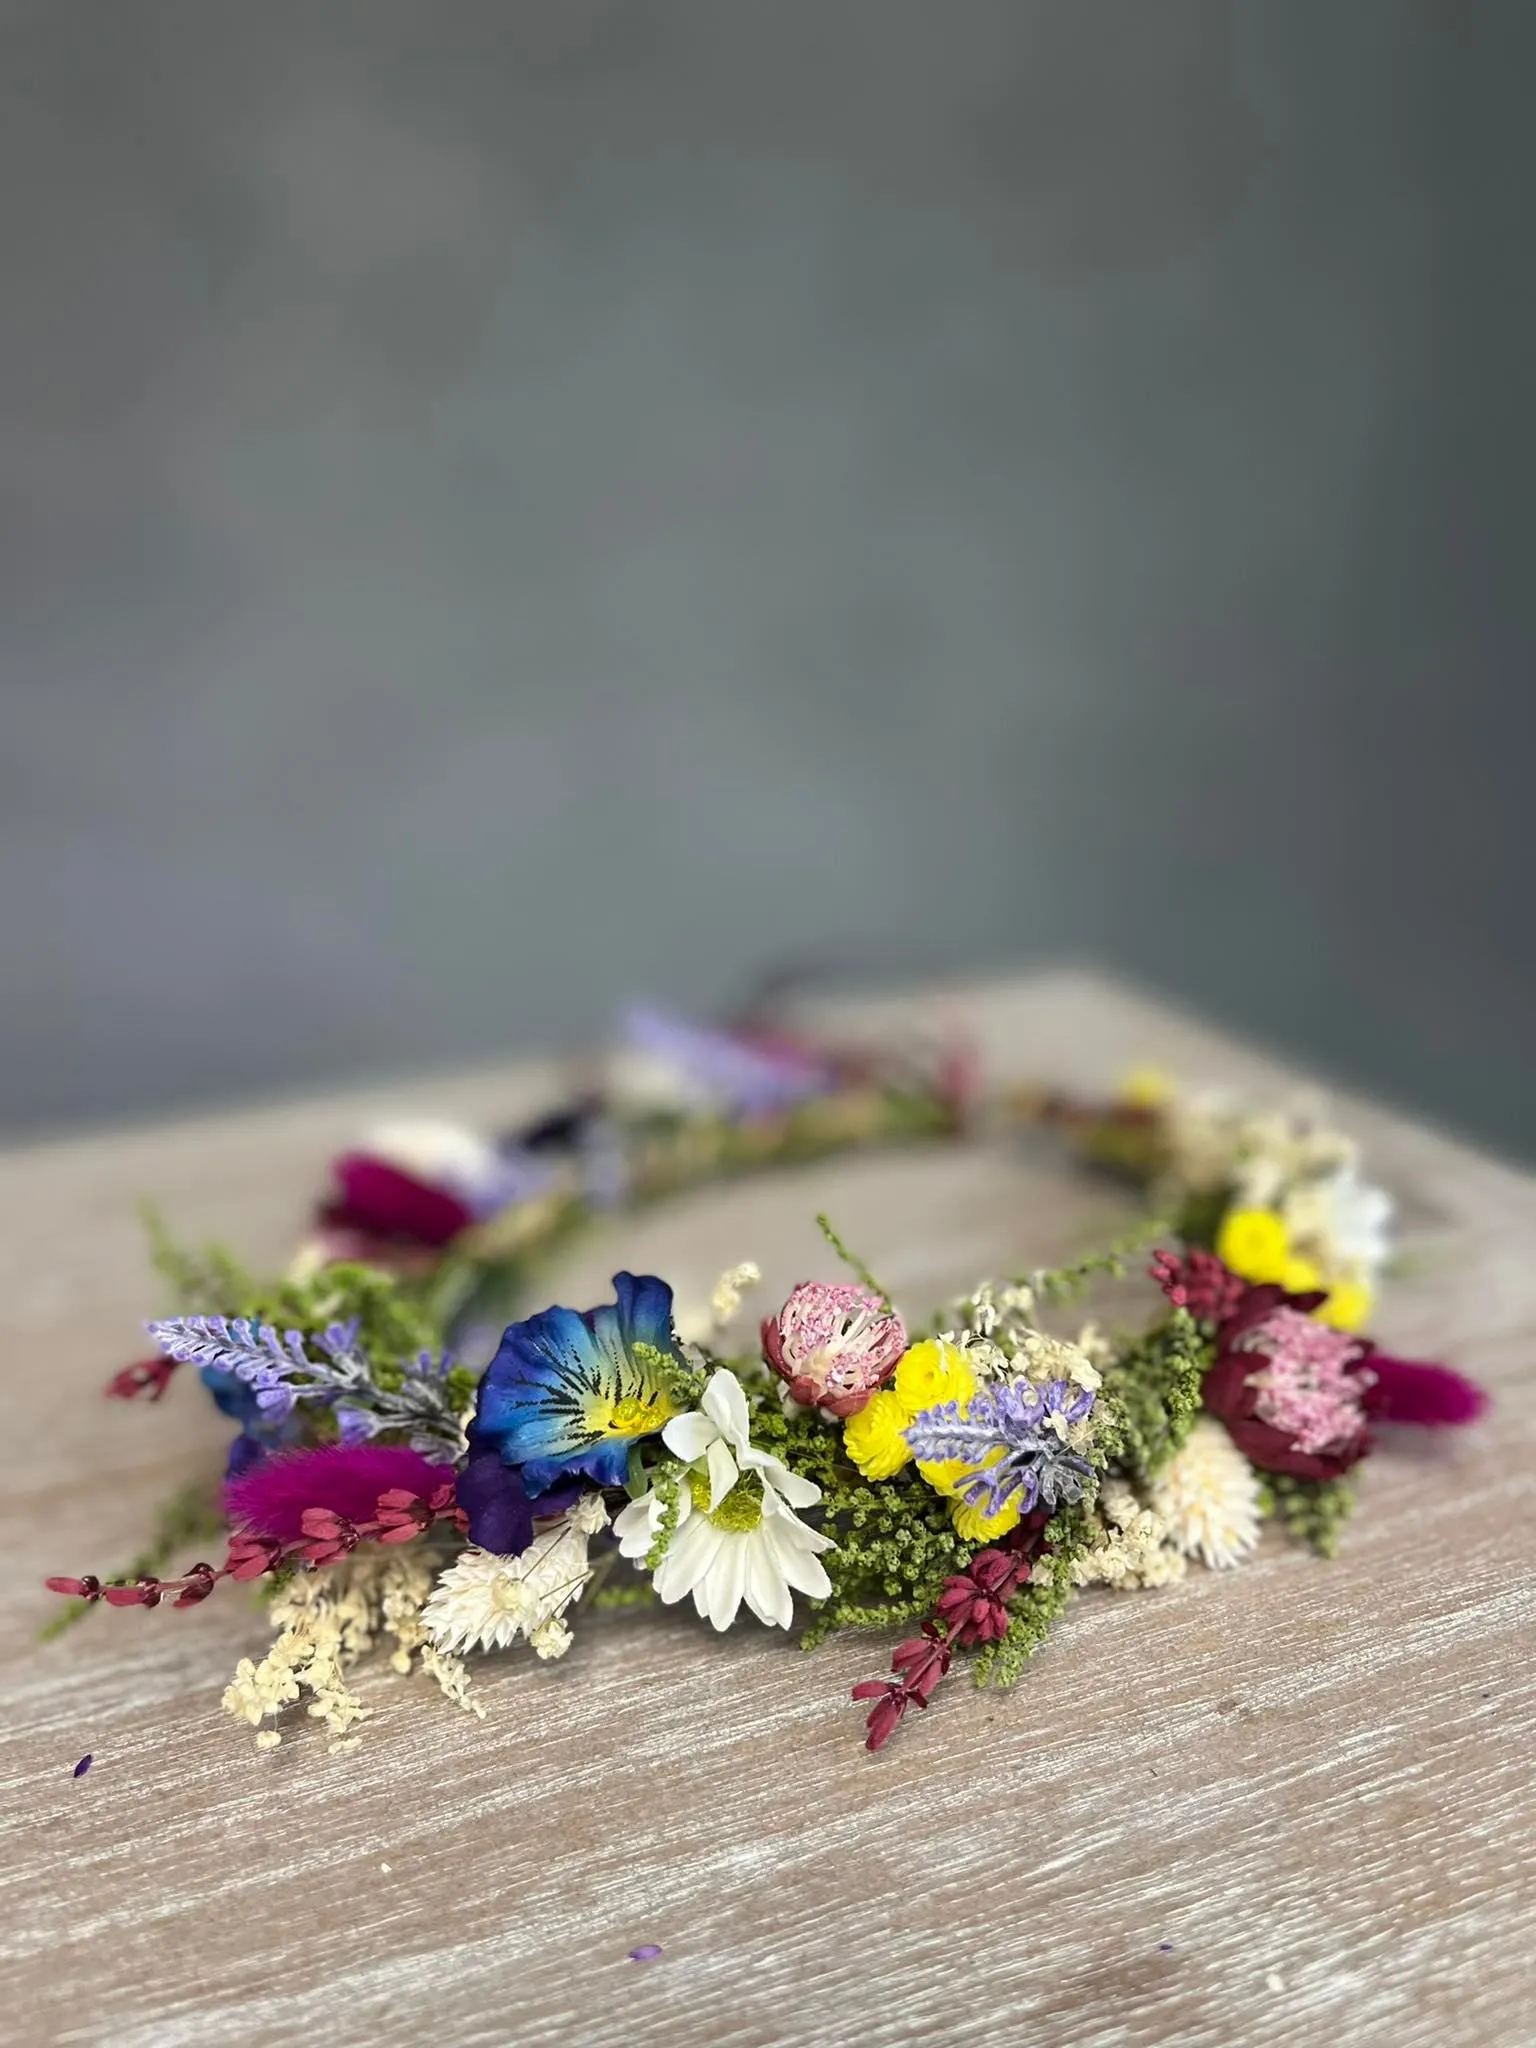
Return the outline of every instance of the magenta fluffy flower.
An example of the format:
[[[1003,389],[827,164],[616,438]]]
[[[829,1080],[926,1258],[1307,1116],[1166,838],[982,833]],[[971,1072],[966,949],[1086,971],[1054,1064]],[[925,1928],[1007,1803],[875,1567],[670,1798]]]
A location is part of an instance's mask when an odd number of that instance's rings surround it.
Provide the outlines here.
[[[1375,1420],[1430,1428],[1464,1426],[1478,1419],[1490,1405],[1485,1390],[1459,1373],[1438,1364],[1406,1360],[1371,1351],[1366,1361],[1375,1378],[1363,1397],[1364,1408]]]
[[[402,1242],[437,1249],[446,1245],[475,1219],[468,1203],[446,1189],[427,1184],[386,1161],[364,1152],[340,1156],[332,1168],[340,1194],[322,1210],[320,1221],[329,1228],[353,1231],[388,1242]]]
[[[350,1447],[338,1445],[290,1452],[271,1457],[225,1485],[224,1508],[231,1527],[262,1538],[291,1543],[303,1535],[302,1519],[307,1510],[324,1510],[358,1524],[373,1519],[380,1495],[396,1489],[427,1499],[455,1477],[453,1465],[433,1461],[408,1446],[367,1443]]]
[[[761,1333],[765,1359],[787,1383],[792,1397],[804,1405],[821,1407],[844,1419],[858,1412],[893,1373],[906,1348],[906,1334],[901,1320],[878,1295],[853,1284],[809,1282],[797,1285],[778,1314],[763,1321]]]

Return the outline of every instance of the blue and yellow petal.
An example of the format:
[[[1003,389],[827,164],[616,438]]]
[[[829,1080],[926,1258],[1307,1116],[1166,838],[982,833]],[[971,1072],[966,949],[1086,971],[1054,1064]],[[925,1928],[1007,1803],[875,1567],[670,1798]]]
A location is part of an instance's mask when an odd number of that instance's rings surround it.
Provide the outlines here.
[[[672,1290],[658,1278],[615,1275],[615,1302],[584,1313],[557,1306],[509,1327],[480,1385],[474,1429],[478,1440],[494,1442],[505,1464],[521,1468],[528,1493],[538,1494],[565,1477],[582,1474],[607,1487],[624,1483],[632,1444],[658,1432],[676,1411],[657,1366],[679,1357],[671,1322]]]

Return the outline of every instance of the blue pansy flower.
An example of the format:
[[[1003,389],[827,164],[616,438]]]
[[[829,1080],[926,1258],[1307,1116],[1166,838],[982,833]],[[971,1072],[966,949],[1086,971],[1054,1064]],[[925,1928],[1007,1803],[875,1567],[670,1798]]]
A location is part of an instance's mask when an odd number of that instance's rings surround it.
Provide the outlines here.
[[[624,1484],[632,1444],[659,1431],[676,1411],[662,1377],[668,1362],[682,1363],[672,1325],[672,1289],[659,1278],[622,1272],[614,1276],[615,1302],[583,1313],[556,1306],[508,1328],[480,1384],[473,1435],[478,1444],[494,1443],[505,1465],[519,1468],[527,1495],[539,1496],[561,1479],[584,1475],[602,1487]]]

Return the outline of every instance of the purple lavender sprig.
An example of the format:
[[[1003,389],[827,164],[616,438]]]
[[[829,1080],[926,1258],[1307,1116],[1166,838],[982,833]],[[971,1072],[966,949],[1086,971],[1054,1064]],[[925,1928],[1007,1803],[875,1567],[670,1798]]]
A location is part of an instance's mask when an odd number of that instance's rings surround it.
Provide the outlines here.
[[[302,1401],[329,1405],[334,1411],[343,1443],[358,1443],[388,1430],[401,1432],[423,1454],[461,1454],[463,1429],[449,1402],[445,1382],[451,1359],[426,1352],[404,1366],[399,1387],[379,1385],[371,1358],[359,1341],[357,1320],[331,1324],[313,1341],[318,1357],[307,1348],[303,1333],[240,1317],[188,1316],[151,1321],[147,1329],[164,1355],[207,1371],[231,1375],[253,1390],[258,1408],[275,1424],[284,1421]]]
[[[997,1514],[1017,1496],[1020,1513],[1028,1513],[1041,1503],[1051,1509],[1079,1499],[1092,1469],[1088,1460],[1068,1447],[1062,1434],[1066,1426],[1083,1421],[1093,1408],[1094,1394],[1062,1379],[1040,1384],[1021,1378],[982,1386],[965,1404],[953,1399],[919,1413],[903,1433],[908,1444],[922,1462],[957,1462],[966,1467],[955,1490],[961,1499],[989,1516]]]

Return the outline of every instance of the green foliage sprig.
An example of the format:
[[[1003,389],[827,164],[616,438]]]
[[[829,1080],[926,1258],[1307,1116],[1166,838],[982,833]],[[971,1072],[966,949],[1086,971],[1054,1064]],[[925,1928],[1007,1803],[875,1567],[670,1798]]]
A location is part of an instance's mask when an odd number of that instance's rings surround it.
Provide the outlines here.
[[[1292,1535],[1311,1546],[1320,1555],[1333,1558],[1337,1553],[1343,1529],[1355,1507],[1356,1491],[1348,1476],[1320,1481],[1273,1473],[1265,1475],[1260,1498],[1261,1511],[1280,1520]]]
[[[1100,1460],[1119,1464],[1143,1485],[1155,1477],[1186,1441],[1199,1414],[1201,1385],[1212,1360],[1212,1344],[1186,1309],[1178,1308],[1148,1334],[1125,1345],[1103,1369],[1103,1385],[1098,1399],[1102,1416],[1096,1449]]]

